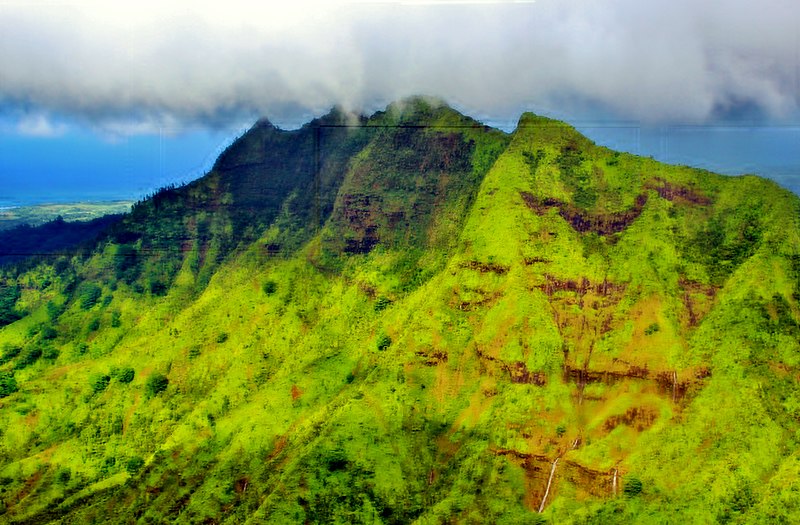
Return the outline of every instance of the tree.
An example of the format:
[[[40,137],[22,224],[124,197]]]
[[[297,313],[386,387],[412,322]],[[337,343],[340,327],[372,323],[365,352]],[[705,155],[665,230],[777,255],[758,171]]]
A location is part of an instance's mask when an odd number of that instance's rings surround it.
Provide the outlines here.
[[[162,374],[156,372],[150,375],[146,381],[145,388],[147,399],[155,396],[167,389],[169,382],[168,378]]]
[[[377,313],[384,310],[393,302],[387,297],[383,296],[379,296],[376,300],[374,305],[374,309]]]
[[[20,297],[21,294],[18,286],[2,286],[0,289],[0,327],[14,322],[23,316],[15,309],[16,303]]]
[[[135,247],[126,244],[118,245],[115,256],[115,274],[116,278],[125,282],[131,284],[135,281],[139,274],[140,270],[138,253]]]
[[[144,460],[139,457],[131,457],[127,462],[125,467],[128,473],[132,476],[139,472],[139,471],[144,465]]]
[[[19,359],[15,365],[15,369],[20,370],[32,365],[42,357],[43,353],[40,347],[34,347],[27,350]]]
[[[392,340],[390,336],[386,334],[381,334],[377,340],[376,346],[379,351],[384,351],[392,344]]]
[[[132,382],[135,376],[135,372],[133,368],[125,366],[127,367],[124,367],[112,370],[111,376],[115,379],[120,383],[127,384]]]
[[[102,294],[102,289],[98,285],[91,283],[82,288],[79,296],[80,300],[80,305],[83,310],[90,310],[98,301]]]
[[[58,318],[64,311],[63,305],[59,305],[52,301],[47,301],[46,308],[49,320],[54,323]]]
[[[71,469],[68,467],[63,467],[58,470],[56,474],[56,478],[57,482],[63,485],[67,484],[71,478]]]
[[[0,398],[6,397],[18,391],[18,387],[14,375],[10,372],[0,372]]]
[[[263,291],[267,296],[272,295],[276,292],[277,288],[277,284],[276,282],[272,280],[267,280],[263,285]]]
[[[95,374],[90,379],[90,384],[92,388],[93,393],[99,393],[103,391],[107,388],[109,384],[111,379],[109,375],[103,374]]]
[[[21,353],[22,349],[21,347],[9,344],[5,344],[3,348],[2,354],[0,356],[0,365],[4,364],[9,361],[16,357]]]
[[[643,485],[641,481],[637,478],[631,476],[626,480],[623,491],[625,495],[629,497],[633,497],[637,496],[641,493],[643,489]]]

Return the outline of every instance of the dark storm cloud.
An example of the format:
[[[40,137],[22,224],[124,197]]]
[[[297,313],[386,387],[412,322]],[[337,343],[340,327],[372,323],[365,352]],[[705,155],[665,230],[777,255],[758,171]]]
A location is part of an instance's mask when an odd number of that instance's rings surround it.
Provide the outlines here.
[[[398,97],[419,93],[441,96],[468,111],[489,116],[518,114],[521,108],[568,112],[593,106],[617,117],[650,122],[685,122],[746,115],[780,120],[795,117],[798,107],[798,40],[800,13],[793,0],[759,2],[674,0],[669,2],[542,0],[529,3],[335,3],[302,2],[287,8],[254,8],[251,3],[231,1],[220,4],[176,3],[120,8],[96,1],[0,3],[0,106],[15,108],[35,132],[48,130],[47,118],[53,115],[87,121],[102,128],[138,130],[200,122],[211,126],[261,114],[286,120],[318,113],[337,103],[370,111]]]

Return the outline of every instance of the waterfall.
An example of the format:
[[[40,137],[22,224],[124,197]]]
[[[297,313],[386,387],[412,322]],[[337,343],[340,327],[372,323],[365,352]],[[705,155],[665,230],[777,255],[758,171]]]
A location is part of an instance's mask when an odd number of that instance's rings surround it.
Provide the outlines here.
[[[556,458],[552,465],[550,474],[546,488],[546,490],[538,510],[540,514],[543,510],[550,490],[551,484],[553,479],[557,464],[560,458]]]
[[[619,469],[615,468],[614,471],[612,483],[612,496],[616,497],[617,493],[618,479],[618,470]]]

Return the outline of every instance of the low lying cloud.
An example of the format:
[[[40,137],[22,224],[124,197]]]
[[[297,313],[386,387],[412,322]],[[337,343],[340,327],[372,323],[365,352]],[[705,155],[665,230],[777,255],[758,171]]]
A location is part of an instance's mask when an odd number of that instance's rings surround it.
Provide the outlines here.
[[[596,111],[610,117],[651,123],[700,122],[729,118],[784,120],[797,118],[800,87],[800,11],[793,0],[746,1],[736,0],[645,2],[638,0],[541,0],[525,3],[495,2],[356,2],[340,3],[302,2],[279,8],[232,0],[211,5],[188,1],[112,7],[116,3],[87,0],[15,2],[0,2],[0,107],[30,115],[51,115],[84,121],[99,128],[119,126],[141,131],[175,123],[216,126],[264,115],[279,122],[301,121],[336,104],[370,112],[397,98],[420,93],[438,96],[475,115],[503,119],[527,109],[566,115]],[[26,129],[47,131],[47,120]]]

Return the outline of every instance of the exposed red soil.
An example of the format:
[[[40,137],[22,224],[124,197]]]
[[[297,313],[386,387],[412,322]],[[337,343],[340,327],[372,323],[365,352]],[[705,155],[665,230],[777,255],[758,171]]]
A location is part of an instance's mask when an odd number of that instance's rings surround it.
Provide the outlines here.
[[[646,188],[654,190],[663,198],[670,201],[695,205],[706,206],[712,204],[712,200],[708,197],[693,189],[671,183],[660,177],[656,177],[651,182],[646,185]]]
[[[548,501],[552,501],[554,492],[560,483],[567,482],[573,485],[582,495],[602,498],[612,496],[613,472],[600,471],[589,468],[574,461],[562,458],[557,465]],[[546,489],[552,465],[554,460],[542,455],[523,453],[515,450],[505,449],[497,449],[493,451],[496,455],[508,457],[523,468],[528,482],[529,493],[526,499],[531,510],[537,510]]]
[[[441,351],[437,351],[430,349],[424,350],[415,352],[415,354],[423,359],[423,364],[427,366],[436,366],[440,364],[448,361],[448,353]]]
[[[476,270],[482,273],[494,273],[500,275],[502,275],[508,272],[509,268],[505,266],[494,263],[486,263],[478,261],[471,261],[460,264],[461,268]]]
[[[688,315],[689,327],[697,326],[710,309],[710,302],[715,298],[718,288],[712,285],[705,284],[689,280],[682,276],[679,279],[679,285],[683,291],[682,299]],[[704,295],[709,299],[708,304],[703,305],[692,296]]]
[[[563,202],[553,198],[539,198],[528,192],[521,191],[520,195],[527,206],[541,216],[551,209],[556,208],[560,216],[568,222],[577,231],[581,233],[594,232],[600,235],[609,235],[623,231],[641,214],[647,201],[647,194],[638,195],[633,207],[625,211],[612,213],[591,213],[576,207],[572,204]]]
[[[610,431],[620,425],[624,425],[635,429],[638,431],[642,431],[650,427],[658,418],[658,414],[656,410],[648,407],[630,407],[625,413],[609,417],[605,422],[603,426],[606,431]]]

